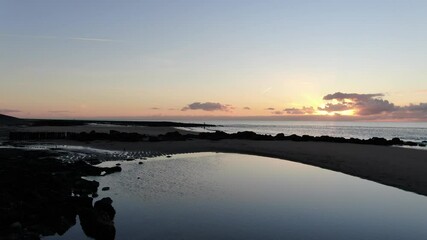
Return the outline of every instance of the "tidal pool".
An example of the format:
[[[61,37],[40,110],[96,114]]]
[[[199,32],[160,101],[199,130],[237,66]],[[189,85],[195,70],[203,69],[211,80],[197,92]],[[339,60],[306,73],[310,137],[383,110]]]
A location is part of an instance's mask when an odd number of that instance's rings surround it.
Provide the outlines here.
[[[104,197],[111,197],[117,213],[115,219],[116,239],[400,239],[427,239],[427,198],[423,196],[343,174],[311,166],[278,159],[247,155],[218,153],[177,154],[170,158],[160,157],[147,160],[141,165],[136,161],[122,162],[122,172],[100,177],[91,178],[100,182],[100,188],[110,186],[110,191],[99,191],[100,195],[97,199]],[[61,237],[52,237],[60,239],[86,239],[78,223]],[[102,166],[114,165],[118,162],[103,162]]]

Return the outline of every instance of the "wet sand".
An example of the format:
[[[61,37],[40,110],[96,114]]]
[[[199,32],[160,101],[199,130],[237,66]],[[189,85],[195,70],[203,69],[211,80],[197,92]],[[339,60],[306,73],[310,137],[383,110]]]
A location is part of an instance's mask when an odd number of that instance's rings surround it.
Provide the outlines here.
[[[149,151],[170,154],[201,152],[222,152],[248,154],[278,158],[316,166],[359,177],[427,196],[427,151],[397,147],[366,145],[346,143],[312,142],[277,141],[229,140],[212,141],[208,140],[171,141],[151,142],[125,142],[103,141],[81,142],[66,140],[56,140],[55,144],[65,144],[91,147],[110,150],[129,151]],[[27,127],[22,129],[26,131],[78,132],[87,131],[107,132],[113,130],[124,132],[135,132],[154,136],[177,130],[172,127],[108,126],[90,126],[62,127]],[[178,130],[183,134],[192,132]]]
[[[293,161],[311,165],[351,175],[427,196],[427,151],[396,147],[365,145],[341,143],[306,142],[280,141],[225,140],[216,141],[204,140],[158,142],[133,142],[135,143],[96,141],[85,143],[63,140],[56,143],[61,144],[67,144],[84,146],[112,150],[141,151],[154,151],[169,154],[200,152],[219,152],[249,154],[261,156],[271,157]]]

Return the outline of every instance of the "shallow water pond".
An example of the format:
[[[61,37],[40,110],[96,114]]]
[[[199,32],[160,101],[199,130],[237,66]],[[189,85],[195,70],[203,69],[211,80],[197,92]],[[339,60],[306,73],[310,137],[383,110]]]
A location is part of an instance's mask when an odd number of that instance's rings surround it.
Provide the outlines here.
[[[422,196],[347,175],[315,167],[278,159],[246,155],[218,153],[176,154],[170,158],[161,157],[147,160],[141,166],[138,161],[121,162],[124,171],[107,176],[92,178],[100,182],[100,188],[108,186],[110,191],[100,191],[100,198],[109,196],[114,200],[113,205],[117,213],[115,219],[116,239],[427,239],[427,198]],[[85,239],[84,235],[78,223],[59,239]],[[103,166],[113,165],[118,162],[103,162]]]

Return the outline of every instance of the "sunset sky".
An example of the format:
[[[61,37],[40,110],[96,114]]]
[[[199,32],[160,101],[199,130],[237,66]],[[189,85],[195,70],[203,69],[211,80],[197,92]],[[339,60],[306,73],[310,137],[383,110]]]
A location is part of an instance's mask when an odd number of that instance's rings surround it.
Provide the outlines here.
[[[222,118],[309,120],[335,119],[340,120],[403,121],[427,121],[427,1],[357,1],[343,0],[339,1],[199,0],[141,1],[47,0],[0,0],[0,113],[27,118],[85,118],[164,119],[178,117],[191,119],[195,117]]]

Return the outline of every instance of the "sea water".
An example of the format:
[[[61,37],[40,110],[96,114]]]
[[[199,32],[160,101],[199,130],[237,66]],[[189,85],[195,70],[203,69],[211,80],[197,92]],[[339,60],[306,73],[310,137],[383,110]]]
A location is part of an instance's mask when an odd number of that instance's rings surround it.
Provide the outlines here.
[[[203,123],[217,125],[216,127],[207,127],[187,128],[193,131],[223,131],[227,133],[235,133],[241,131],[252,131],[261,134],[275,135],[282,132],[286,135],[296,134],[297,135],[303,135],[320,136],[324,135],[336,137],[367,139],[374,137],[381,137],[390,140],[396,137],[406,141],[413,141],[418,142],[427,141],[427,122],[345,122],[341,121],[337,122],[327,121],[231,121],[198,121],[194,123]]]

